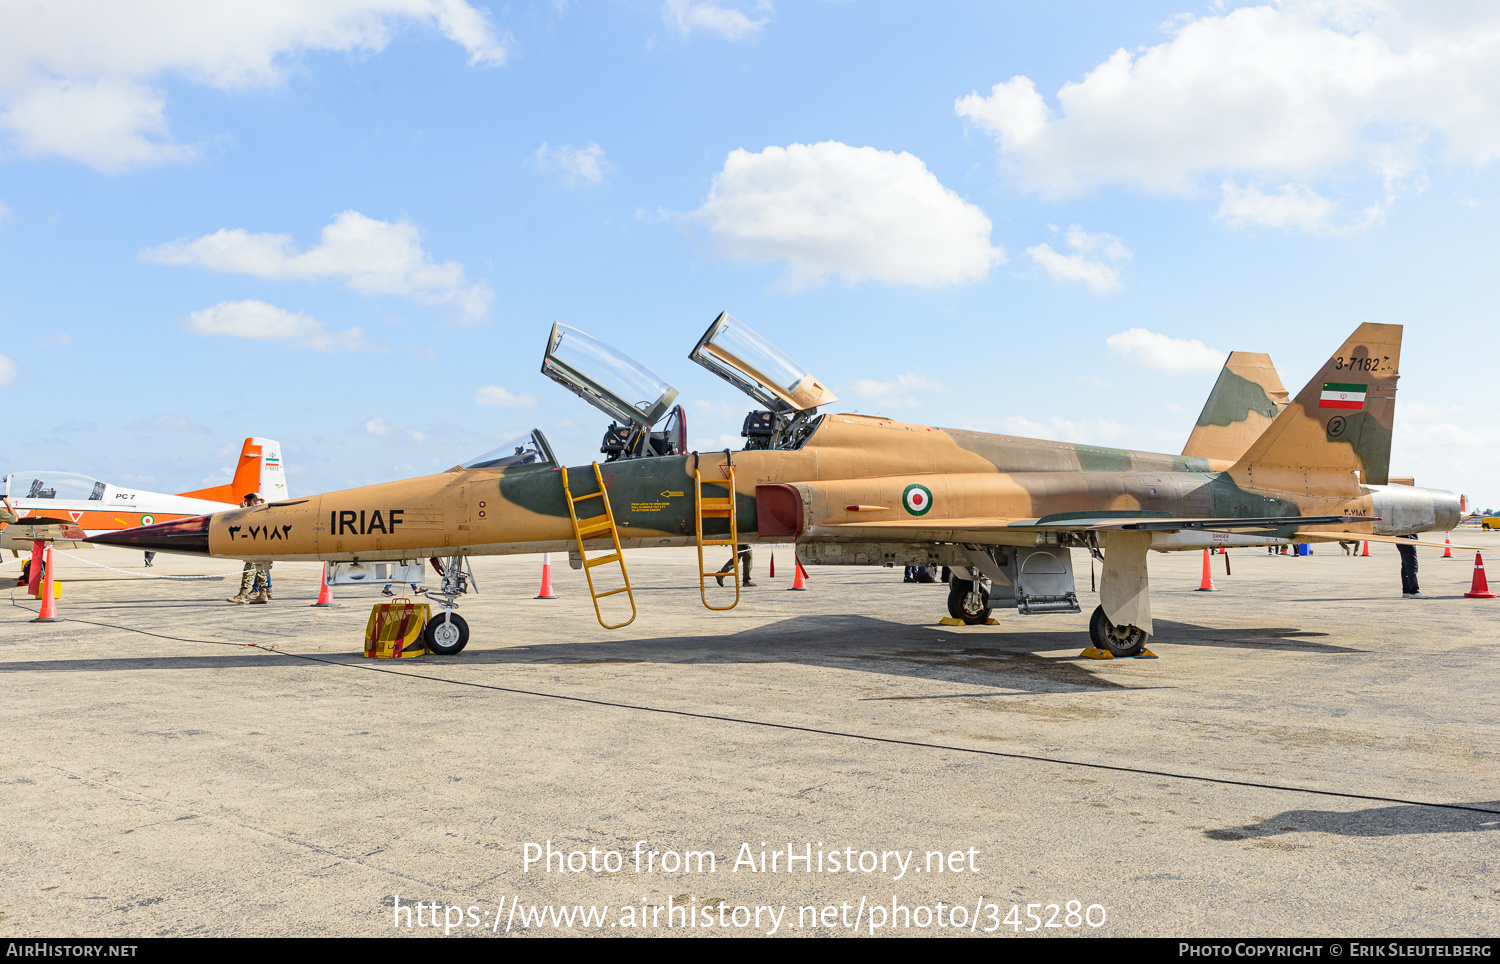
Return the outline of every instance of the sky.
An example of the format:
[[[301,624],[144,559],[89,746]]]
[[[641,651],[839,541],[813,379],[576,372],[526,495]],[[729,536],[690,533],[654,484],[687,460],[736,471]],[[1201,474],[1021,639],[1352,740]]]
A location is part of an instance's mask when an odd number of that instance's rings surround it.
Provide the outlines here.
[[[538,373],[550,324],[577,326],[634,357],[680,390],[694,448],[736,447],[749,400],[686,359],[701,332],[725,309],[780,346],[841,398],[832,408],[931,424],[1162,452],[1179,453],[1228,350],[1268,351],[1294,394],[1361,322],[1406,325],[1391,472],[1500,506],[1496,349],[1500,119],[1500,11],[1489,3],[1314,0],[1265,4],[914,2],[863,0],[348,0],[199,3],[192,0],[22,0],[0,6],[0,399],[10,414],[0,438],[0,471],[62,469],[162,492],[226,482],[245,436],[279,439],[293,495],[439,472],[536,427],[570,465],[594,459],[607,419]]]

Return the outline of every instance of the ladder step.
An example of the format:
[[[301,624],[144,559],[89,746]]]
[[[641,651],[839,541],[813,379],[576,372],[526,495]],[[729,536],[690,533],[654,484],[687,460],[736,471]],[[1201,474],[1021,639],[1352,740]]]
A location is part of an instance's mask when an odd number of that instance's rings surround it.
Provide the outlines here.
[[[589,526],[580,525],[579,530],[579,537],[583,539],[588,539],[599,534],[608,534],[611,530],[611,526],[607,525]]]
[[[602,598],[616,594],[630,592],[629,587],[624,587],[617,589],[596,594],[595,598]]]
[[[570,497],[570,499],[574,504],[589,499],[601,497],[604,493],[602,491],[575,497]]]
[[[608,555],[585,561],[587,567],[591,568],[608,563],[620,561],[620,555],[612,553]]]

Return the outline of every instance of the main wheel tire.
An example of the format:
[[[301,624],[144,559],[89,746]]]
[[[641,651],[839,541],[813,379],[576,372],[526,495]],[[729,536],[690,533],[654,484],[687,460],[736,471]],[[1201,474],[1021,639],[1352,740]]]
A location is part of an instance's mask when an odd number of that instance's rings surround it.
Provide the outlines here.
[[[429,620],[423,631],[424,644],[429,651],[437,655],[449,656],[457,654],[464,649],[469,639],[469,628],[465,620],[455,612],[440,615]]]
[[[981,625],[986,623],[990,616],[992,610],[989,590],[981,588],[980,593],[981,608],[976,609],[970,597],[974,589],[974,581],[959,579],[955,573],[949,582],[948,608],[950,615],[954,618],[962,620],[966,625]]]
[[[1117,626],[1111,623],[1105,615],[1103,608],[1099,605],[1091,616],[1089,628],[1090,637],[1096,648],[1107,651],[1116,657],[1128,657],[1137,655],[1143,651],[1148,637],[1145,631],[1133,625]]]

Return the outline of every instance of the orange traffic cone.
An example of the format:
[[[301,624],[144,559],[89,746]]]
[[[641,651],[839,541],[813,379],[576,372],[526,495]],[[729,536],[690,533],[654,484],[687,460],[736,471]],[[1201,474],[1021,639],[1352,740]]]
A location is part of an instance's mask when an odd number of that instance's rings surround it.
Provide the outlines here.
[[[36,597],[39,591],[40,581],[42,577],[43,564],[43,555],[45,548],[45,543],[41,541],[34,541],[33,544],[27,591],[32,597]]]
[[[333,601],[331,590],[327,580],[328,576],[328,567],[325,561],[320,580],[320,591],[317,600],[310,608],[325,608],[336,607],[340,605]]]
[[[1371,556],[1369,540],[1364,540],[1362,551],[1360,554],[1361,557],[1367,557]]]
[[[1451,533],[1445,533],[1445,549],[1442,558],[1453,558],[1451,550]]]
[[[1205,548],[1203,552],[1202,567],[1202,574],[1200,585],[1195,591],[1216,591],[1211,575],[1210,550]]]
[[[775,578],[774,550],[770,555],[769,572],[768,578]]]
[[[542,581],[539,593],[534,599],[555,599],[557,597],[553,591],[550,572],[550,552],[544,554],[542,569]]]
[[[1476,552],[1475,566],[1471,590],[1465,594],[1465,598],[1472,598],[1493,599],[1497,597],[1488,587],[1481,554]]]
[[[52,547],[47,544],[45,556],[45,577],[42,583],[42,596],[39,617],[30,621],[35,622],[45,622],[64,621],[57,614],[54,587],[54,579],[52,563]]]
[[[794,582],[788,591],[806,591],[806,575],[805,570],[794,554]]]

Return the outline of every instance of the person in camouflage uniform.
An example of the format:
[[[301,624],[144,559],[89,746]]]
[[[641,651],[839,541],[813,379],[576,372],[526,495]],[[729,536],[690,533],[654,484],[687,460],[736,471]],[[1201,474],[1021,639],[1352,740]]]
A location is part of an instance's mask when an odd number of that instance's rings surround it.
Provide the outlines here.
[[[264,604],[270,601],[271,595],[269,573],[272,563],[257,563],[246,561],[243,568],[241,585],[238,594],[226,600],[238,604]],[[249,507],[261,504],[264,500],[256,493],[250,493],[241,502],[241,507]]]

